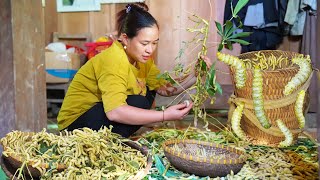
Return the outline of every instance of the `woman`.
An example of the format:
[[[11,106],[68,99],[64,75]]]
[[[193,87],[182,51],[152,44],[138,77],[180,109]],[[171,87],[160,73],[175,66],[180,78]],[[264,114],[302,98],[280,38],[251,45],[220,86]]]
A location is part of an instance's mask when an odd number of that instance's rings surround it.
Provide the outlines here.
[[[58,116],[58,124],[60,130],[66,129],[71,130],[78,128],[87,127],[97,130],[104,126],[108,127],[112,124],[112,131],[125,137],[129,136],[139,129],[141,125],[158,122],[183,119],[188,113],[193,105],[180,104],[172,106],[163,111],[150,110],[152,104],[156,93],[163,96],[170,96],[178,94],[182,92],[184,88],[188,88],[195,82],[195,78],[191,78],[182,84],[183,88],[176,88],[168,85],[166,81],[155,78],[160,72],[153,62],[152,55],[156,48],[159,38],[159,28],[157,22],[148,12],[148,8],[144,3],[128,4],[126,8],[118,13],[117,27],[118,33],[118,41],[114,41],[110,47],[89,60],[86,64],[81,67],[75,76],[70,85]],[[205,57],[206,62],[210,63],[209,59]]]

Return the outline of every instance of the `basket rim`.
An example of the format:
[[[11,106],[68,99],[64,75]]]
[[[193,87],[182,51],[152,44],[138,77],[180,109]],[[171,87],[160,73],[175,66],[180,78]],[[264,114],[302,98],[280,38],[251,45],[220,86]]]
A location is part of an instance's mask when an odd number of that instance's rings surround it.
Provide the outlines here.
[[[189,161],[193,161],[199,163],[220,164],[229,165],[236,164],[240,164],[244,163],[247,159],[247,157],[245,156],[245,152],[236,148],[215,143],[197,140],[187,139],[171,139],[173,140],[168,140],[163,143],[163,148],[164,152],[169,154],[173,156],[177,156],[178,157]],[[216,148],[225,149],[228,151],[230,151],[239,155],[244,155],[238,158],[223,158],[219,159],[207,158],[197,156],[193,156],[185,153],[180,152],[176,152],[173,148],[167,146],[173,144],[177,143],[186,143],[202,145],[207,146],[213,146]]]
[[[269,69],[260,69],[261,72],[268,73],[277,73],[287,71],[289,70],[294,71],[298,71],[299,69],[299,67],[295,65],[294,65],[290,67],[289,67],[274,69],[275,70]],[[229,67],[229,68],[232,73],[236,70],[235,69],[234,67]],[[250,68],[245,68],[247,72],[248,70],[250,71],[254,71],[254,69]]]
[[[16,161],[22,164],[22,162],[23,162],[21,157],[15,153],[8,153],[7,152],[8,156],[5,156],[3,153],[4,158],[11,158]],[[56,169],[59,170],[63,170],[67,168],[68,167],[64,164],[62,163],[53,162],[52,165],[56,165]],[[40,163],[40,168],[43,168],[48,169],[50,166],[50,164],[48,163]],[[32,166],[36,164],[38,162],[34,161],[28,161],[27,164],[28,166]],[[5,151],[5,148],[4,149]]]
[[[252,51],[239,54],[237,57],[242,56],[240,55],[254,54],[259,52],[263,53],[264,52],[277,52],[281,53],[296,54],[300,54],[302,53],[291,51],[277,50],[255,50],[257,51]]]
[[[261,53],[273,53],[271,52],[283,54],[303,55],[300,53],[291,51],[275,50],[256,50],[258,51],[253,51],[242,53],[236,56],[238,58],[241,60],[246,59],[241,57],[243,56],[252,55],[252,54]],[[264,69],[260,71],[267,72],[282,72],[288,70],[297,70],[300,68],[296,65],[291,66],[285,67],[274,69],[275,70],[269,69]],[[247,70],[254,70],[251,68],[244,68]],[[230,69],[232,69],[233,70],[231,66]]]

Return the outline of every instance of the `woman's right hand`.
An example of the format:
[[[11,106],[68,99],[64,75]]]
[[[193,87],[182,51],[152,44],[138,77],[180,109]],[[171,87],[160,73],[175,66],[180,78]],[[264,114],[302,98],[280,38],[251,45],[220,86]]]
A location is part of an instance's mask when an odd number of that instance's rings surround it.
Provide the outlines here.
[[[164,121],[177,120],[181,120],[188,114],[192,107],[193,103],[190,103],[188,107],[186,103],[183,103],[179,104],[171,106],[165,110],[164,111]]]

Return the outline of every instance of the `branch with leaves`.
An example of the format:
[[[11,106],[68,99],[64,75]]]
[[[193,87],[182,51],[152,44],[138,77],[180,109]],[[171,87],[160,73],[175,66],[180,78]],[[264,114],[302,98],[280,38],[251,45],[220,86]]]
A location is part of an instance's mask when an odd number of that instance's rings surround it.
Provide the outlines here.
[[[172,84],[179,84],[178,80],[175,80],[173,76],[185,75],[190,74],[192,65],[195,64],[194,69],[196,76],[196,81],[194,85],[187,89],[185,89],[183,93],[187,93],[190,97],[193,102],[194,122],[194,126],[197,127],[198,118],[203,119],[205,123],[204,128],[207,128],[208,124],[206,111],[203,105],[207,99],[211,99],[211,104],[213,104],[215,100],[215,95],[217,92],[222,95],[222,89],[220,85],[216,80],[216,75],[215,62],[211,67],[207,67],[206,62],[200,57],[208,55],[207,54],[208,49],[207,44],[209,33],[210,22],[205,19],[194,14],[188,18],[190,21],[194,22],[194,26],[186,29],[189,32],[194,34],[192,40],[188,42],[183,42],[187,48],[191,44],[197,46],[195,47],[201,46],[201,50],[198,52],[194,62],[191,63],[184,68],[184,65],[180,63],[175,66],[173,72],[169,72],[167,71],[157,77],[165,79]],[[222,25],[219,22],[215,21],[216,26],[218,35],[222,37],[218,47],[218,51],[221,51],[224,47],[231,50],[234,43],[239,43],[244,45],[248,45],[249,43],[241,39],[241,38],[249,36],[251,34],[248,32],[243,32],[235,34],[236,30],[242,27],[242,22],[238,27],[234,27],[232,20],[235,19],[240,19],[237,14],[248,2],[248,0],[239,0],[235,8],[231,7],[232,13],[232,18]],[[180,58],[184,53],[184,49],[181,49],[177,58],[176,59]],[[191,93],[192,89],[196,91],[195,93]]]
[[[239,0],[234,9],[231,3],[231,8],[232,16],[230,20],[227,20],[223,26],[219,22],[215,22],[217,30],[218,35],[221,37],[221,41],[218,47],[218,51],[220,52],[224,47],[230,50],[234,49],[232,45],[235,43],[238,43],[242,45],[249,45],[249,42],[246,41],[241,39],[241,38],[249,36],[252,32],[245,32],[235,33],[237,29],[241,29],[243,25],[239,16],[237,15],[242,8],[250,1],[248,0]],[[235,27],[233,22],[234,18],[238,23],[239,21],[239,26]]]

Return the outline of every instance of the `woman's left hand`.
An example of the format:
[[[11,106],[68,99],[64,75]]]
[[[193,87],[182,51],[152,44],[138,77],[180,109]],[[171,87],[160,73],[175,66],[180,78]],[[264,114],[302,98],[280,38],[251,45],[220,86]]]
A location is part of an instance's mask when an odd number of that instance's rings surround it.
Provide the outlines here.
[[[209,57],[202,55],[200,57],[203,61],[204,59],[204,61],[206,64],[209,70],[210,68],[211,67],[213,63],[211,59]]]

